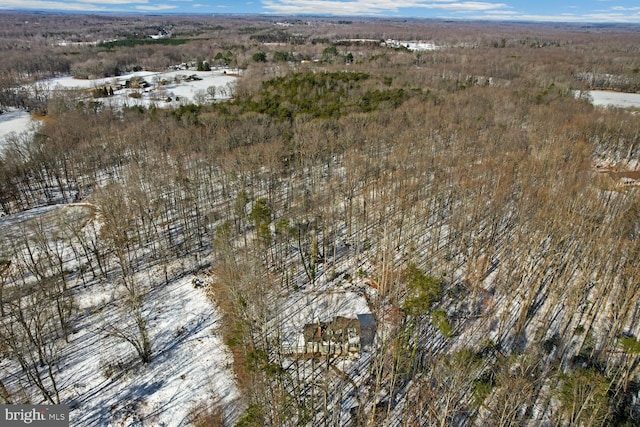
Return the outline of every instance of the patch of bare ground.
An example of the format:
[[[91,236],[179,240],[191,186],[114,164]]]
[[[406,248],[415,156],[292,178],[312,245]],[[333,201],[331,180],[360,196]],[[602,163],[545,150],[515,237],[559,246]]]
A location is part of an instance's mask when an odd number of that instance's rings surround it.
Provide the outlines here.
[[[612,177],[612,179],[616,180],[625,178],[633,180],[638,181],[640,180],[640,170],[629,170],[627,171],[610,171],[606,172]]]
[[[601,174],[608,176],[617,186],[631,186],[640,185],[640,170],[623,170],[619,167],[608,167],[606,168],[598,168],[597,171]]]
[[[55,121],[55,118],[50,114],[42,114],[35,113],[31,114],[32,118],[37,121],[43,123],[50,123]]]

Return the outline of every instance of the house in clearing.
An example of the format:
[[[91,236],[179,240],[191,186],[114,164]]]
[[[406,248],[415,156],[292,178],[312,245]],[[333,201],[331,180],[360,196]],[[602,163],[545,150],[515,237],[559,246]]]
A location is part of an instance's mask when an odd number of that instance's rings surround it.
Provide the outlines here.
[[[279,326],[281,347],[284,353],[297,357],[303,356],[334,355],[353,356],[364,352],[373,347],[376,335],[376,320],[369,308],[366,298],[359,293],[347,291],[336,291],[332,292],[322,292],[298,299],[273,320],[280,322]]]
[[[344,317],[337,317],[329,322],[321,322],[306,324],[303,331],[304,341],[305,345],[304,349],[306,354],[347,354],[351,352],[355,353],[360,351],[360,325],[358,320]]]
[[[306,354],[335,355],[346,355],[350,353],[357,353],[361,352],[362,346],[362,327],[360,319],[343,317],[339,316],[330,321],[306,324],[303,329],[304,344],[302,353]]]

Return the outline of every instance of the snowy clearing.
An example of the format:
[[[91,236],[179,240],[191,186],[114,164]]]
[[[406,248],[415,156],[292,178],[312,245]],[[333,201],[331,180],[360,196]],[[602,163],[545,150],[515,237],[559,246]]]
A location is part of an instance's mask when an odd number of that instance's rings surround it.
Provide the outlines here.
[[[65,387],[64,400],[72,402],[71,423],[78,426],[95,425],[136,425],[181,426],[190,424],[188,414],[196,405],[219,399],[227,418],[233,421],[239,414],[234,413],[236,401],[239,397],[231,364],[231,356],[217,331],[219,315],[202,289],[195,289],[191,283],[193,276],[188,275],[155,292],[152,301],[150,325],[154,351],[153,360],[145,366],[137,360],[129,345],[105,338],[102,326],[111,314],[101,308],[112,296],[108,287],[82,295],[79,304],[80,311],[89,313],[71,339],[71,343],[65,352],[69,356],[65,361],[61,382]]]
[[[640,108],[640,94],[627,93],[599,90],[586,91],[589,96],[591,103],[596,106],[609,107],[632,108]],[[582,96],[585,92],[576,91],[576,97]]]
[[[12,109],[0,115],[0,152],[8,142],[10,138],[26,133],[32,133],[38,128],[39,123],[32,118],[31,114],[25,111]]]
[[[98,88],[113,88],[113,96],[93,98],[91,93],[87,93],[87,98],[113,108],[140,106],[144,107],[171,108],[186,104],[224,101],[232,98],[240,70],[223,68],[210,71],[178,70],[158,72],[142,71],[114,77],[95,79],[76,79],[70,76],[38,81],[33,85],[48,90],[79,90],[89,92]],[[23,134],[32,135],[40,124],[26,111],[11,109],[0,115],[0,152],[12,138]],[[146,82],[143,87],[125,87],[126,83],[134,79]]]
[[[238,402],[240,396],[236,384],[231,355],[218,330],[221,315],[206,294],[206,289],[193,287],[194,274],[184,274],[188,268],[179,260],[166,267],[176,279],[165,282],[158,278],[165,277],[159,266],[137,272],[132,277],[145,292],[144,314],[152,344],[151,362],[143,364],[130,344],[117,337],[114,330],[127,328],[134,316],[123,301],[122,284],[118,279],[104,279],[76,282],[73,288],[75,304],[74,325],[67,344],[60,343],[59,361],[55,369],[61,402],[71,405],[70,420],[72,426],[128,426],[133,425],[178,426],[191,425],[190,416],[193,410],[201,405],[219,405],[228,424],[233,424],[244,408]],[[43,258],[42,239],[62,257],[65,271],[77,271],[85,267],[75,260],[68,239],[68,223],[87,228],[94,220],[95,206],[85,203],[45,206],[0,219],[0,232],[5,238],[0,244],[0,253],[15,264],[28,257]],[[19,365],[14,362],[4,361],[3,382],[10,390],[24,390],[25,381]],[[28,240],[33,240],[27,255],[21,246],[26,246]],[[29,399],[35,401],[41,397],[34,393]]]
[[[5,246],[21,242],[25,236],[33,235],[33,233],[42,232],[51,238],[56,239],[63,234],[66,224],[84,224],[95,215],[95,206],[84,203],[75,203],[77,204],[55,205],[49,205],[35,208],[0,218],[0,234],[5,237],[0,243],[0,250],[8,250]]]
[[[157,72],[141,71],[119,76],[99,79],[76,79],[70,76],[40,81],[36,84],[55,90],[90,90],[106,87],[113,89],[113,96],[95,98],[96,101],[101,102],[112,107],[127,106],[139,106],[148,107],[153,106],[164,108],[184,104],[210,102],[226,100],[232,97],[239,70],[231,69],[214,69],[210,71],[180,70]],[[137,80],[135,87],[126,84],[133,80]]]
[[[309,323],[328,322],[338,317],[357,319],[359,315],[370,315],[371,311],[364,297],[353,292],[330,292],[324,291],[320,293],[311,293],[305,292],[293,296],[281,310],[279,320],[283,322],[282,339],[282,345],[286,351],[302,353],[305,345],[302,333],[304,326]]]

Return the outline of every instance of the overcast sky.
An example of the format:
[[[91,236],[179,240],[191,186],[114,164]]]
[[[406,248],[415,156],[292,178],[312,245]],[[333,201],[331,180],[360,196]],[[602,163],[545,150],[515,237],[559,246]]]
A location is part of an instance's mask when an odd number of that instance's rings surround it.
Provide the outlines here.
[[[640,23],[640,0],[530,0],[464,1],[439,0],[239,0],[39,0],[0,0],[0,9],[26,9],[50,11],[145,13],[263,14],[280,15],[298,15],[307,14],[345,16],[423,17],[428,18],[511,20],[607,23],[613,22],[628,23]]]

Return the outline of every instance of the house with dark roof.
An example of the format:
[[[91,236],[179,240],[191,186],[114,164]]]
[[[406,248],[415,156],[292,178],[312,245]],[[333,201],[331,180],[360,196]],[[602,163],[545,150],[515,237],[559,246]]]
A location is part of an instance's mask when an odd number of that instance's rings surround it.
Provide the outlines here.
[[[350,353],[357,353],[361,352],[363,344],[362,340],[363,334],[361,319],[357,318],[349,318],[339,316],[330,321],[306,324],[303,329],[304,346],[303,347],[303,354],[338,355],[346,355]],[[368,331],[365,335],[371,335]]]

